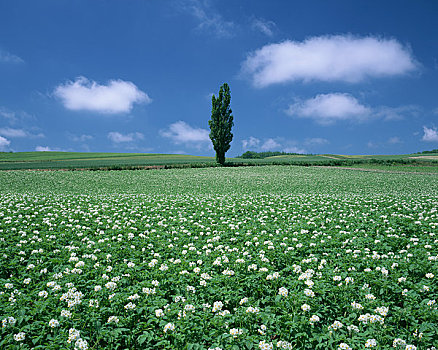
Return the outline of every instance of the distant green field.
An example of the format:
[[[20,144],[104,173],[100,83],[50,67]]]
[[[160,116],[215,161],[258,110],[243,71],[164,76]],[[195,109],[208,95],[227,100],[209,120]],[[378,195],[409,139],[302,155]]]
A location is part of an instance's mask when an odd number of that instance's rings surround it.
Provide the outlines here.
[[[209,157],[173,154],[118,153],[46,152],[20,152],[16,153],[0,153],[0,170],[30,170],[65,169],[69,170],[80,169],[110,169],[118,170],[123,169],[144,168],[154,166],[176,167],[185,166],[192,167],[212,166],[216,164],[214,157]],[[427,172],[438,172],[430,168],[438,166],[438,154],[418,155],[411,154],[405,155],[340,155],[322,154],[320,155],[282,155],[269,157],[262,159],[227,158],[227,164],[232,165],[255,165],[278,164],[303,165],[307,166],[314,165],[347,166],[362,166],[366,164],[370,166],[379,166],[406,165],[418,167],[427,167]],[[423,170],[409,168],[405,171],[421,171]]]

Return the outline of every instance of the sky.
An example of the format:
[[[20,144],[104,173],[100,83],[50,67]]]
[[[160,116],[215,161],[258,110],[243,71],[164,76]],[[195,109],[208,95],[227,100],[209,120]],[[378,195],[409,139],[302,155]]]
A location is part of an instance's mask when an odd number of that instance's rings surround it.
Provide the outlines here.
[[[246,151],[277,151],[321,154],[405,154],[438,148],[438,2],[421,0],[322,0],[318,1],[204,0],[1,0],[0,5],[0,152],[42,151],[171,153],[213,156],[208,124],[211,114],[211,97],[218,94],[221,85],[227,82],[231,91],[231,106],[234,118],[233,140],[226,156],[237,156]]]

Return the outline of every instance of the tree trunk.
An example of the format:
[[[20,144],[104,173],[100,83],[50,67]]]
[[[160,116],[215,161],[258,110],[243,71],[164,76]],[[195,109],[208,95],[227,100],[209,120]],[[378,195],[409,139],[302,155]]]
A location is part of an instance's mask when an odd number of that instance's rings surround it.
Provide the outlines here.
[[[223,152],[216,152],[216,159],[217,163],[221,164],[219,165],[224,165],[225,163],[225,153]]]

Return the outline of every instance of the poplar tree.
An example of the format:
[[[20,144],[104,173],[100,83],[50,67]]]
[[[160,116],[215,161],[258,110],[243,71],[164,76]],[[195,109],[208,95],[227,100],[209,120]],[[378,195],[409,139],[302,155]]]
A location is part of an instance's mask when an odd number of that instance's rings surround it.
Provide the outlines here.
[[[216,152],[216,161],[223,166],[225,163],[225,154],[230,148],[230,144],[233,138],[231,131],[234,124],[233,121],[232,111],[230,107],[231,98],[230,89],[227,83],[224,83],[220,88],[219,95],[216,99],[215,95],[212,96],[212,107],[211,118],[209,122],[210,129],[211,131],[209,135],[213,145],[213,147]]]

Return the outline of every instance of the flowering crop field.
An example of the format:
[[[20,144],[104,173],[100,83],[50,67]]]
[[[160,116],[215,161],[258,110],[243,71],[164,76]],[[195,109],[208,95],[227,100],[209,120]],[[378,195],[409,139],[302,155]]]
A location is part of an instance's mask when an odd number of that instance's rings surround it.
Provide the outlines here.
[[[371,173],[352,170],[273,166],[268,167],[100,172],[48,172],[14,171],[0,173],[0,289],[1,349],[399,349],[438,349],[438,176],[433,174],[407,174]]]

